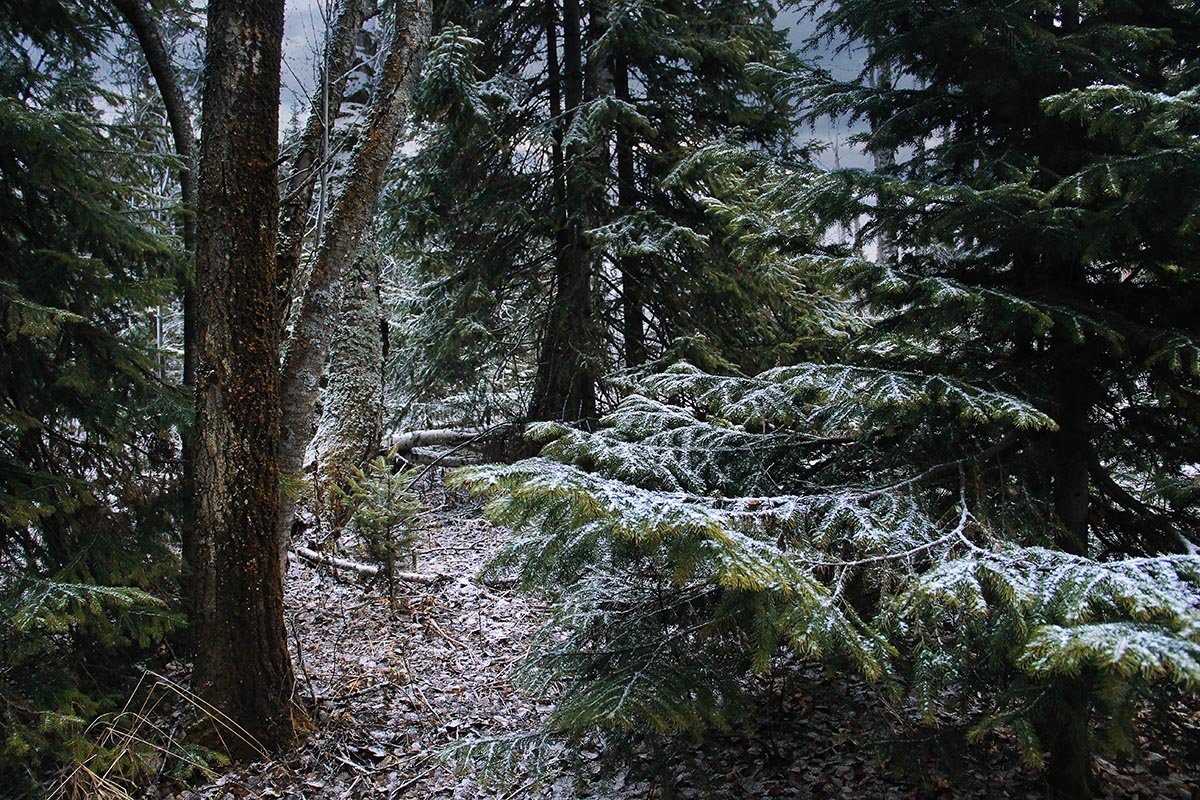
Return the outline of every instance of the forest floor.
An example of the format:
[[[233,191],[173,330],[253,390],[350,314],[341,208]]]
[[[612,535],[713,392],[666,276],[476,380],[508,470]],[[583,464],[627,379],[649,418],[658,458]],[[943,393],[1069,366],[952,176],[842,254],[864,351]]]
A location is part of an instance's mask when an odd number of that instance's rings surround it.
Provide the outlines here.
[[[544,609],[527,597],[479,582],[478,573],[505,536],[482,519],[477,507],[431,484],[425,495],[431,507],[418,534],[416,572],[444,577],[431,584],[399,583],[392,603],[381,581],[361,583],[353,573],[293,560],[288,577],[288,627],[293,646],[300,643],[297,672],[301,693],[318,708],[311,730],[298,748],[280,759],[240,766],[207,785],[184,790],[164,784],[149,791],[145,797],[187,800],[232,800],[236,798],[311,798],[315,800],[358,798],[429,798],[519,800],[526,798],[817,798],[1040,798],[1040,782],[1002,742],[992,742],[960,755],[954,775],[939,771],[928,757],[896,751],[910,769],[896,772],[878,757],[885,705],[871,688],[858,681],[813,670],[792,677],[785,686],[764,684],[756,734],[726,735],[692,751],[675,766],[648,780],[649,768],[602,775],[599,753],[556,748],[543,756],[548,769],[537,776],[518,766],[498,785],[483,785],[469,772],[456,771],[442,756],[446,749],[465,738],[533,732],[550,707],[515,690],[509,672],[526,655],[531,635],[544,618]],[[1145,766],[1100,762],[1104,798],[1200,798],[1200,720],[1182,711],[1177,718],[1156,720],[1158,730]]]

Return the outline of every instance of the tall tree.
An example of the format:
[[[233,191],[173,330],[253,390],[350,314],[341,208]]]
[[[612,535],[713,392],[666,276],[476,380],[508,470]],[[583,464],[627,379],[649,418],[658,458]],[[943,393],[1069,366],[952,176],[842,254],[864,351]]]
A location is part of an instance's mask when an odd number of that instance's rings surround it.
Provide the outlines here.
[[[609,91],[602,58],[585,58],[585,53],[607,27],[606,3],[588,3],[585,16],[584,0],[563,0],[560,20],[551,19],[547,31],[548,79],[557,83],[551,102],[561,97],[562,108],[551,107],[556,149],[552,163],[558,203],[553,242],[554,269],[549,312],[540,329],[536,373],[528,413],[529,418],[594,421],[596,414],[596,383],[601,373],[603,339],[598,329],[592,283],[596,276],[596,253],[586,235],[596,220],[607,171],[604,137],[583,133],[588,106]],[[561,34],[561,56],[550,47],[556,24]]]
[[[217,1],[209,3],[198,208],[197,259],[200,356],[197,383],[194,517],[197,537],[193,570],[195,659],[193,687],[197,694],[263,747],[279,746],[293,738],[292,672],[283,623],[283,590],[277,521],[280,504],[279,437],[279,336],[276,253],[279,221],[277,178],[279,104],[283,0]],[[239,736],[226,738],[236,756],[254,755],[255,745]]]
[[[1196,9],[1164,0],[1093,4],[1029,0],[1004,6],[961,0],[914,14],[896,7],[847,0],[833,4],[822,21],[827,31],[840,31],[870,46],[870,69],[903,77],[906,83],[840,83],[825,76],[810,83],[817,113],[856,113],[875,122],[866,143],[877,154],[913,145],[913,154],[889,170],[895,177],[840,176],[854,194],[874,190],[881,200],[873,228],[904,243],[896,274],[912,285],[910,291],[871,292],[881,308],[890,309],[889,334],[929,348],[919,362],[923,368],[954,371],[968,380],[997,379],[1055,420],[1055,431],[1026,442],[1024,488],[1031,503],[1044,511],[1046,544],[1073,556],[1158,554],[1194,550],[1196,517],[1177,493],[1197,455],[1190,431],[1197,421],[1194,334],[1186,309],[1196,302],[1196,260],[1190,252],[1197,199],[1183,173],[1194,170],[1195,117],[1182,111],[1183,98],[1195,91],[1200,22]],[[1095,677],[1059,675],[1039,709],[1038,734],[1051,755],[1048,773],[1055,794],[1085,797],[1092,783],[1087,709],[1096,705]]]
[[[316,405],[327,364],[332,327],[347,272],[359,256],[383,186],[384,176],[407,114],[416,80],[420,73],[428,45],[432,13],[431,0],[405,0],[396,4],[392,38],[374,99],[322,239],[318,245],[283,358],[280,383],[282,403],[279,461],[285,474],[299,474],[313,433]],[[287,495],[278,518],[280,547],[286,548],[294,517],[295,497]]]
[[[159,26],[142,0],[113,0],[113,4],[133,33],[158,90],[167,118],[175,154],[180,162],[176,175],[180,191],[180,205],[176,226],[185,254],[180,296],[183,318],[183,347],[182,384],[194,399],[197,345],[197,315],[193,262],[196,245],[196,219],[195,215],[196,179],[195,141],[191,111],[176,68],[167,49]],[[193,480],[191,439],[194,423],[192,418],[181,427],[182,454],[182,488],[185,494],[191,493]],[[189,509],[184,515],[181,526],[181,547],[185,564],[193,563],[196,556],[194,530]],[[185,590],[187,577],[184,573]]]
[[[734,138],[774,152],[790,148],[795,132],[787,104],[771,94],[756,61],[772,65],[786,48],[770,3],[585,2],[446,3],[440,11],[445,23],[419,103],[430,134],[405,168],[395,209],[405,237],[414,239],[416,278],[425,282],[410,340],[428,367],[414,382],[421,386],[473,387],[502,373],[516,376],[524,407],[517,412],[536,419],[594,419],[599,405],[598,382],[615,369],[660,356],[672,347],[690,347],[737,360],[763,357],[761,344],[785,339],[779,275],[734,266],[719,213],[670,187],[670,174],[691,151],[705,142]],[[477,353],[503,354],[482,370]]]

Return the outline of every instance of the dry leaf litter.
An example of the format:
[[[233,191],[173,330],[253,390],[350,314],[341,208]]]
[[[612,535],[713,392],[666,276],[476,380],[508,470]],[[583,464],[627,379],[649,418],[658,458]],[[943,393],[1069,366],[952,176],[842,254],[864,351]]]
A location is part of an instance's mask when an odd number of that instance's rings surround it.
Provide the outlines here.
[[[317,704],[311,730],[294,751],[276,759],[237,767],[207,785],[183,789],[166,783],[147,792],[147,799],[232,800],[239,798],[301,798],[317,800],[368,798],[522,799],[761,798],[1042,798],[1040,782],[1002,743],[982,744],[964,756],[953,779],[928,764],[898,773],[879,758],[881,699],[868,685],[810,667],[785,682],[761,686],[763,699],[753,732],[721,736],[696,747],[672,768],[653,768],[643,753],[643,770],[602,770],[600,754],[586,748],[572,751],[557,745],[543,757],[549,768],[536,773],[518,769],[499,785],[485,785],[441,756],[463,737],[487,737],[535,730],[550,708],[548,699],[522,696],[510,681],[545,613],[535,601],[508,588],[482,583],[478,574],[507,534],[483,520],[478,507],[430,482],[423,492],[429,505],[417,534],[415,571],[438,579],[428,584],[400,582],[391,601],[380,579],[362,582],[355,573],[293,559],[287,578],[287,620],[300,693]],[[1156,721],[1157,744],[1141,765],[1099,762],[1103,798],[1200,798],[1200,720],[1182,709],[1177,718]]]

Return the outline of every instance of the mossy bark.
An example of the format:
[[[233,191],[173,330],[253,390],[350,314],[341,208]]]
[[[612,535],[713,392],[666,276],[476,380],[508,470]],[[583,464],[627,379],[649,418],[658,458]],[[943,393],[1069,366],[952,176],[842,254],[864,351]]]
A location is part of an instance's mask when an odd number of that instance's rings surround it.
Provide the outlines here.
[[[277,154],[283,0],[212,0],[208,7],[206,78],[197,228],[198,320],[197,420],[194,441],[194,499],[195,543],[191,554],[194,598],[192,626],[196,650],[192,690],[226,718],[221,738],[234,757],[252,757],[293,740],[292,671],[286,643],[276,521],[279,506],[278,429],[278,339],[275,250],[278,230]]]
[[[314,445],[318,461],[322,508],[333,508],[330,487],[342,485],[354,469],[373,456],[378,447],[382,430],[384,345],[382,331],[384,320],[379,292],[380,261],[365,254],[357,260],[347,274],[341,306],[335,318],[328,376],[323,396],[322,411]]]

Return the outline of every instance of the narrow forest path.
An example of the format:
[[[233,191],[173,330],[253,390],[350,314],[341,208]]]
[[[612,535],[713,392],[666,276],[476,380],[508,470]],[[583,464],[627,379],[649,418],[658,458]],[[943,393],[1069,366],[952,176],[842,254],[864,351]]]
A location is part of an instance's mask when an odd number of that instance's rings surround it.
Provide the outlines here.
[[[584,797],[618,800],[666,796],[649,782],[618,773],[614,780],[600,781],[596,753],[552,753],[550,779],[538,783],[519,770],[499,787],[484,787],[471,775],[458,774],[437,756],[460,738],[532,731],[549,707],[516,692],[508,672],[527,652],[531,635],[545,615],[535,602],[510,590],[482,585],[476,577],[505,535],[483,520],[477,507],[443,491],[437,482],[426,488],[427,511],[417,538],[417,572],[447,577],[435,584],[399,583],[393,609],[381,582],[360,583],[353,574],[293,560],[288,577],[288,627],[293,649],[299,641],[303,658],[296,662],[300,693],[316,695],[320,712],[313,731],[300,748],[279,760],[251,765],[226,774],[212,784],[178,793],[161,790],[148,796],[188,800],[233,800],[237,798],[302,798],[318,800],[357,798],[428,798],[512,800]],[[1008,748],[990,747],[964,756],[971,787],[931,773],[921,779],[890,774],[866,744],[883,734],[875,723],[882,704],[873,689],[852,680],[827,676],[814,669],[784,687],[763,685],[764,695],[780,698],[764,704],[757,725],[762,737],[719,737],[668,777],[677,798],[857,798],[1041,798],[1037,778],[1015,761]],[[1180,772],[1177,756],[1157,774],[1102,763],[1106,797],[1200,798],[1197,765]]]

